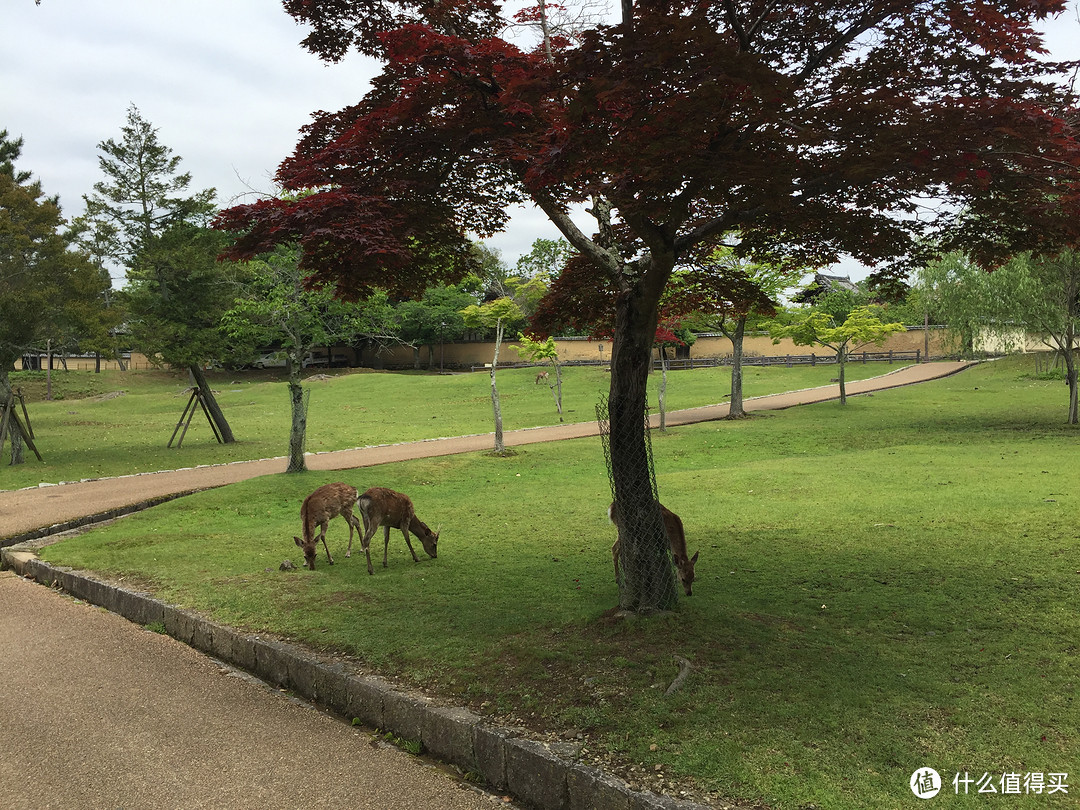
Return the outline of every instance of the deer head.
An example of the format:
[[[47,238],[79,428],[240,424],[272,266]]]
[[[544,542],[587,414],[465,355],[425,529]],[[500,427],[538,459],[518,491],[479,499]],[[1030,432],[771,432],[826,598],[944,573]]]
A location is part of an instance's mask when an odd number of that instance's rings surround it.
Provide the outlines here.
[[[692,595],[692,586],[695,576],[695,565],[698,558],[699,552],[695,552],[693,557],[688,558],[684,555],[673,555],[677,575],[686,595],[688,596]]]
[[[426,553],[432,558],[437,558],[437,545],[441,529],[441,525],[439,529],[433,533],[429,530],[418,535]]]
[[[305,560],[305,566],[310,570],[314,570],[315,566],[316,550],[316,540],[313,538],[310,544],[305,544],[300,537],[294,536],[295,544],[302,549]]]

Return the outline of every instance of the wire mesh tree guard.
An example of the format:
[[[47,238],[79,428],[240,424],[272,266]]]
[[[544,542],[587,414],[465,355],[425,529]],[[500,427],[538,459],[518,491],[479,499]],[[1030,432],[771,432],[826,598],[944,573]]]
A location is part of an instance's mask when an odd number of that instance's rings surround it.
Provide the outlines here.
[[[621,610],[642,613],[674,609],[678,599],[678,591],[667,534],[658,498],[650,436],[648,407],[643,411],[641,423],[635,425],[632,421],[623,429],[624,435],[612,435],[608,400],[604,399],[596,405],[597,420],[612,492],[611,516],[618,533],[617,549],[613,547],[613,559],[617,568]],[[635,471],[647,469],[647,481],[642,481],[633,473],[623,475],[623,471]],[[613,445],[620,449],[613,454]]]

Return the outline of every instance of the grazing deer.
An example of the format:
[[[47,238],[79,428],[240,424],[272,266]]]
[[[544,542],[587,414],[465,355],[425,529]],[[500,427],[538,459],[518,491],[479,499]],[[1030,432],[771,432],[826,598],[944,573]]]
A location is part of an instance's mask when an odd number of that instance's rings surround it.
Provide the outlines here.
[[[688,557],[684,530],[682,522],[678,515],[660,504],[664,524],[679,579],[687,596],[692,595],[692,586],[695,576],[695,566],[700,552],[695,553],[692,557]],[[619,577],[619,554],[621,534],[617,517],[616,503],[611,503],[608,512],[609,520],[619,529],[620,535],[612,546],[612,554],[617,582]]]
[[[303,550],[306,566],[314,571],[318,540],[321,539],[328,558],[328,563],[332,565],[333,561],[327,546],[325,538],[327,526],[331,519],[340,515],[348,522],[350,531],[347,557],[351,556],[351,549],[354,527],[358,536],[363,537],[362,527],[353,510],[358,498],[357,488],[338,482],[324,485],[318,488],[305,499],[301,508],[301,515],[303,530],[303,539],[294,536],[294,542]],[[315,537],[315,526],[320,526],[321,531],[319,537]]]
[[[535,384],[539,384],[542,381],[547,381],[549,378],[549,372],[544,371],[537,374],[535,380]]]
[[[369,550],[370,540],[380,526],[384,527],[385,542],[383,567],[387,567],[388,548],[391,528],[397,528],[401,530],[415,563],[419,561],[411,543],[410,532],[420,539],[427,554],[432,558],[437,558],[437,544],[439,532],[432,532],[429,527],[416,517],[414,507],[409,497],[401,493],[382,487],[374,487],[369,489],[359,497],[358,504],[365,526],[362,543],[368,555],[368,573],[373,574]]]

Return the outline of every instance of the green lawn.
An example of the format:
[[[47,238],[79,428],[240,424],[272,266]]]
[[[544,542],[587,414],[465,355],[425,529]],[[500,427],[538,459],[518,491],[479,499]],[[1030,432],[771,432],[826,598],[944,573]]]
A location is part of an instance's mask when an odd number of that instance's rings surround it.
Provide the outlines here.
[[[26,450],[27,463],[16,467],[0,466],[0,490],[64,481],[287,455],[290,399],[282,376],[266,372],[227,372],[211,375],[211,383],[238,440],[234,445],[217,445],[205,417],[198,412],[180,448],[166,448],[190,395],[186,374],[163,372],[56,372],[52,375],[55,401],[46,402],[44,372],[12,373],[12,385],[23,388],[43,464]],[[494,431],[488,373],[441,375],[333,370],[330,375],[312,374],[306,386],[310,391],[307,451],[315,452]],[[558,423],[553,399],[547,387],[535,384],[535,369],[504,369],[497,374],[506,430]],[[719,403],[730,393],[730,369],[702,369],[669,374],[668,409]],[[572,367],[565,371],[564,406],[567,421],[593,421],[598,396],[607,389],[609,374],[601,367]],[[746,397],[826,384],[837,371],[832,365],[813,368],[753,368],[746,371]],[[872,363],[849,365],[851,379],[877,375],[898,367]]]
[[[474,454],[338,473],[267,477],[181,499],[43,550],[49,561],[124,576],[173,602],[251,631],[272,632],[324,649],[345,652],[367,665],[498,717],[513,715],[537,728],[584,731],[588,758],[616,762],[632,782],[677,789],[688,784],[713,795],[781,808],[893,808],[918,806],[907,782],[917,768],[934,767],[947,785],[929,807],[1001,806],[1031,808],[1076,806],[1080,788],[1080,713],[1076,704],[1080,638],[1080,478],[1076,429],[1065,425],[1066,392],[1062,383],[1032,380],[1018,360],[988,364],[940,381],[824,404],[677,429],[652,437],[661,497],[684,520],[690,551],[701,550],[694,593],[671,615],[642,621],[611,617],[617,598],[609,551],[614,535],[604,513],[611,494],[597,439],[531,446],[510,459]],[[400,537],[391,537],[390,566],[368,577],[362,557],[345,560],[345,523],[332,523],[328,537],[339,564],[290,573],[277,570],[282,558],[298,561],[299,503],[315,486],[333,480],[393,487],[411,495],[422,520],[442,529],[438,559],[412,563]],[[1068,773],[1069,794],[980,797],[951,795],[955,774]],[[694,667],[682,690],[666,698],[663,689],[677,673],[676,655]]]

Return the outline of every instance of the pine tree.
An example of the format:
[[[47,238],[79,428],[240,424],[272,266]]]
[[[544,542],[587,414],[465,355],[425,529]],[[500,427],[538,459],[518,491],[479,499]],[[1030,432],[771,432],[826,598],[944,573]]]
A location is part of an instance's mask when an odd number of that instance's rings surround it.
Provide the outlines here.
[[[189,369],[223,441],[228,444],[236,439],[202,372],[204,362],[211,359],[219,343],[205,327],[204,315],[184,303],[205,297],[206,273],[215,270],[214,257],[202,251],[207,226],[216,209],[214,188],[190,194],[191,174],[179,171],[181,158],[158,140],[158,131],[131,105],[119,142],[111,138],[98,143],[100,167],[105,179],[94,184],[94,194],[84,196],[87,211],[77,224],[82,245],[102,262],[123,266],[144,313],[153,313],[153,330],[135,328],[136,333],[176,336],[176,346],[162,345],[158,339],[144,349],[151,355],[176,358]],[[192,256],[201,255],[197,269],[193,269]],[[161,328],[168,321],[174,328]]]

